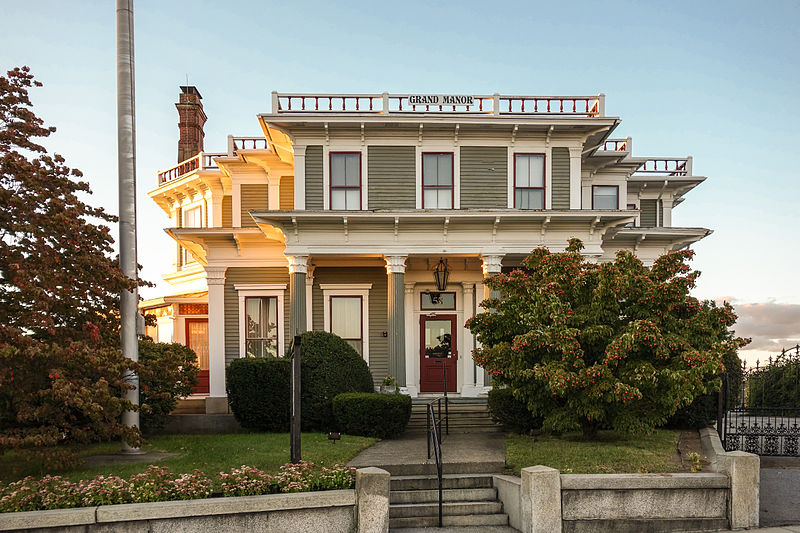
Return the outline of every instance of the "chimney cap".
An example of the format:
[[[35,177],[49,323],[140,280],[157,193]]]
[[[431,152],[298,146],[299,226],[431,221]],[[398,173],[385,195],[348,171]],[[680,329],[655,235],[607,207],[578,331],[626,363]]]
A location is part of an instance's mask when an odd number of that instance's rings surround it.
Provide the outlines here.
[[[202,99],[202,97],[196,87],[197,86],[180,86],[180,88],[183,94],[191,94],[195,95],[200,99]]]

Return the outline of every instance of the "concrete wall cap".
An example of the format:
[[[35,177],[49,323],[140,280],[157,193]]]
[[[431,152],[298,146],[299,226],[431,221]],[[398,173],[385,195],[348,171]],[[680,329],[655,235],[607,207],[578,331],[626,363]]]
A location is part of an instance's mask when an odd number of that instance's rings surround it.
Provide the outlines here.
[[[561,490],[596,490],[629,489],[633,490],[640,489],[698,489],[729,488],[729,480],[726,475],[714,473],[666,473],[662,474],[561,474]]]
[[[101,523],[201,516],[278,511],[309,508],[319,508],[355,506],[355,490],[340,490],[239,497],[228,497],[193,500],[113,505],[97,507],[97,522]]]
[[[6,513],[0,514],[0,531],[11,531],[38,528],[78,526],[95,523],[95,513],[96,507],[84,507],[86,508],[63,509]]]
[[[522,481],[520,477],[507,475],[496,474],[492,476],[494,480],[498,480],[518,485],[521,485],[521,481]]]

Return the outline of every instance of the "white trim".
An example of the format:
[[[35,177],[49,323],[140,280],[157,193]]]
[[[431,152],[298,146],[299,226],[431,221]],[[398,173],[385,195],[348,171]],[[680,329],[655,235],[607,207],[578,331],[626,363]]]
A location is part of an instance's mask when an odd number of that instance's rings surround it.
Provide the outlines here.
[[[331,296],[360,296],[362,303],[362,356],[369,366],[369,291],[372,287],[372,284],[319,284],[320,288],[323,292],[324,331],[330,332],[331,328],[331,321],[329,301]]]
[[[284,300],[285,284],[267,284],[259,285],[233,285],[238,294],[239,324],[239,358],[245,357],[246,351],[246,331],[245,308],[245,297],[277,297],[278,339],[277,356],[280,357],[285,349],[284,328],[284,321],[286,318],[284,315]]]
[[[235,229],[241,227],[241,182],[234,182],[232,185],[232,225]]]
[[[286,290],[288,284],[234,284],[234,290],[239,291],[269,291]]]

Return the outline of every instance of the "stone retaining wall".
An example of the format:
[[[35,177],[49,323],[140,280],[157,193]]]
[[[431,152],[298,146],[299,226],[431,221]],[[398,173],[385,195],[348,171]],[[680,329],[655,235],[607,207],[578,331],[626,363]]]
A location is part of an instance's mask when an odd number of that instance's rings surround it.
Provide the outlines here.
[[[360,469],[356,473],[356,489],[240,497],[100,506],[82,508],[0,514],[0,531],[91,533],[196,533],[206,533],[236,531],[262,532],[311,531],[315,533],[349,533],[357,530],[361,533],[380,533],[388,531],[389,473],[378,469]]]
[[[701,440],[711,464],[711,472],[666,474],[615,474],[593,475],[559,474],[558,470],[542,466],[522,469],[520,478],[500,475],[494,477],[500,500],[509,516],[510,525],[526,533],[583,532],[632,532],[709,531],[758,527],[759,457],[741,452],[724,452],[715,431],[709,429],[701,431]]]

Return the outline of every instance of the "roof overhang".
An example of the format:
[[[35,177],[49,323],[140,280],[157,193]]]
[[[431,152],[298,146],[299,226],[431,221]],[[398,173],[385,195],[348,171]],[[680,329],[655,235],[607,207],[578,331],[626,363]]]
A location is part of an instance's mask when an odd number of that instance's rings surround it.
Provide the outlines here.
[[[644,227],[624,227],[612,229],[605,234],[605,241],[638,250],[639,246],[645,241],[649,244],[656,244],[672,250],[682,248],[698,241],[714,232],[708,228]]]

